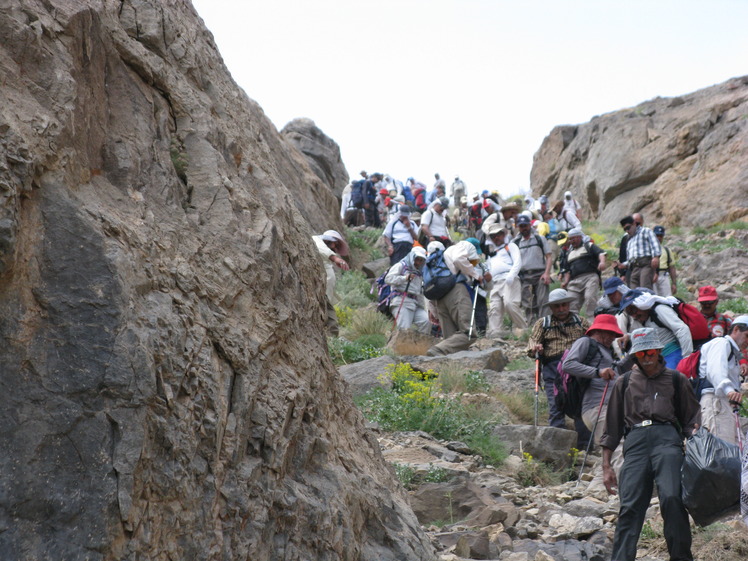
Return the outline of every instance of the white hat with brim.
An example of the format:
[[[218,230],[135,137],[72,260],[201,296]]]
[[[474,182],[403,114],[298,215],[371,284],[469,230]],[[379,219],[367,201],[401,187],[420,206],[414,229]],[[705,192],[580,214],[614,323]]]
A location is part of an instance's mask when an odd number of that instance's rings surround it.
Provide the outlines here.
[[[641,351],[664,348],[664,346],[660,340],[654,328],[639,328],[631,332],[631,339],[632,345],[630,351],[631,354]]]
[[[339,248],[337,252],[340,256],[345,257],[349,254],[349,248],[347,243],[341,235],[337,231],[333,230],[327,230],[321,236],[322,241],[337,242],[340,244]]]
[[[570,303],[575,298],[569,295],[565,289],[559,288],[550,292],[548,302],[549,305],[554,304]]]

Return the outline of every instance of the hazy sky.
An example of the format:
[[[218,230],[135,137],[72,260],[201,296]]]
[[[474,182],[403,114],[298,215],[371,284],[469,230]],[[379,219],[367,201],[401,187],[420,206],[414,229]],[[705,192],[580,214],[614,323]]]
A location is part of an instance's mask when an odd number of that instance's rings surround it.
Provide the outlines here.
[[[628,107],[655,97],[688,93],[748,73],[748,0],[631,0],[612,2],[601,0],[392,0],[192,0],[211,32],[235,81],[260,105],[279,130],[294,117],[308,117],[340,145],[343,161],[352,177],[362,169],[385,172],[404,180],[410,175],[432,186],[436,171],[450,184],[456,173],[464,179],[470,192],[498,189],[506,196],[528,188],[533,155],[554,125],[584,123],[594,116]]]

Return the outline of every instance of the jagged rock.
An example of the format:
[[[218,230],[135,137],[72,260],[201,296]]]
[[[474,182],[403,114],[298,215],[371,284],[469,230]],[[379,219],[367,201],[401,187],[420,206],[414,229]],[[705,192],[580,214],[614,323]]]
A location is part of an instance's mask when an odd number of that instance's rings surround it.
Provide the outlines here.
[[[600,546],[585,541],[569,540],[564,540],[551,544],[543,543],[538,541],[525,539],[527,540],[514,540],[512,546],[516,553],[526,553],[530,559],[534,559],[540,550],[549,555],[555,561],[605,561],[607,555],[609,555],[609,550]]]
[[[466,558],[483,560],[494,559],[498,556],[499,552],[495,545],[490,542],[486,532],[466,532],[461,535],[458,540],[455,547],[455,553],[459,556]]]
[[[531,454],[535,460],[548,462],[560,467],[569,465],[570,460],[569,453],[572,447],[576,446],[577,436],[575,431],[548,426],[516,425],[498,425],[491,430],[506,446],[508,452],[520,456],[520,449],[524,452]]]
[[[338,371],[343,378],[349,385],[350,390],[354,397],[363,395],[372,389],[381,386],[382,382],[379,378],[385,371],[387,367],[398,362],[398,359],[385,355],[347,365],[339,366]]]
[[[582,517],[591,516],[601,518],[607,514],[611,513],[611,509],[608,503],[600,501],[596,499],[588,498],[582,498],[584,499],[573,500],[564,504],[564,511],[571,515],[578,517]],[[615,509],[612,512],[617,512]]]
[[[485,517],[489,520],[486,525],[504,521],[512,513],[513,517],[517,509],[490,489],[476,485],[466,476],[460,476],[450,481],[442,483],[431,483],[422,485],[411,494],[411,505],[415,514],[423,524],[435,521],[463,521],[468,525],[488,507],[492,507],[492,514]],[[507,505],[503,511],[499,505]]]
[[[600,518],[591,516],[579,517],[564,513],[552,515],[549,521],[549,525],[553,532],[554,540],[571,538],[576,539],[586,538],[602,528],[604,523]]]
[[[588,216],[607,223],[617,223],[622,216],[639,211],[644,213],[649,224],[656,223],[708,226],[721,221],[730,221],[748,215],[748,160],[743,146],[748,138],[748,122],[743,118],[748,111],[748,77],[740,77],[675,99],[656,98],[634,107],[599,116],[582,125],[556,127],[544,140],[534,157],[531,175],[531,188],[536,197],[543,193],[554,199],[561,199],[565,191],[570,190],[583,205]]]
[[[375,279],[382,275],[390,266],[390,262],[389,257],[385,257],[363,264],[361,267],[362,272],[370,279]]]
[[[428,357],[412,357],[410,363],[415,367],[426,369],[432,369],[438,372],[442,369],[456,369],[468,371],[471,370],[477,371],[490,370],[501,372],[505,367],[507,360],[502,350],[497,348],[491,348],[483,351],[463,351],[444,356]]]
[[[488,370],[484,370],[484,374],[487,380],[494,388],[503,393],[520,393],[528,391],[534,391],[534,370],[522,370],[495,372]],[[543,399],[543,390],[541,389],[539,395],[539,399]]]
[[[0,95],[0,412],[0,475],[0,559],[162,560],[167,559],[326,559],[433,559],[435,554],[328,356],[324,334],[324,273],[310,231],[340,224],[334,196],[312,172],[300,152],[284,141],[260,109],[232,82],[212,39],[189,2],[146,0],[9,0],[0,11],[2,69]]]
[[[404,356],[425,355],[429,348],[433,345],[435,341],[433,337],[429,335],[420,333],[412,329],[407,330],[394,330],[387,344],[387,348],[389,349],[396,355]]]
[[[341,158],[340,149],[336,142],[323,133],[310,118],[298,118],[289,122],[281,131],[282,136],[294,145],[304,154],[311,169],[330,190],[339,201],[342,196],[342,191],[349,181],[349,177]]]

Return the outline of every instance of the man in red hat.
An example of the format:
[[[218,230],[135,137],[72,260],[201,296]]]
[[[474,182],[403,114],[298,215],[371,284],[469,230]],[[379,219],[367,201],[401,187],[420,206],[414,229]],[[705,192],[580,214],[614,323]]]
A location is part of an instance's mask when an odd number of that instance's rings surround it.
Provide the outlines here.
[[[732,320],[723,314],[717,312],[717,308],[719,301],[719,297],[715,287],[708,285],[698,288],[698,300],[701,312],[707,321],[708,327],[712,338],[721,337],[729,333]]]

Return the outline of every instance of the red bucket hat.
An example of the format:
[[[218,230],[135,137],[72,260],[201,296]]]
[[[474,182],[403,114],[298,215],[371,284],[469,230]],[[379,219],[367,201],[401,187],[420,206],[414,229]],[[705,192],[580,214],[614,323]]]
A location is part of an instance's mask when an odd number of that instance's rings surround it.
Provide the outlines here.
[[[598,330],[610,332],[615,334],[618,336],[624,336],[618,325],[615,316],[610,314],[598,314],[595,318],[593,323],[585,334],[588,335],[593,331]]]
[[[718,294],[716,289],[712,286],[704,286],[699,288],[698,293],[698,302],[711,301],[718,300]]]

